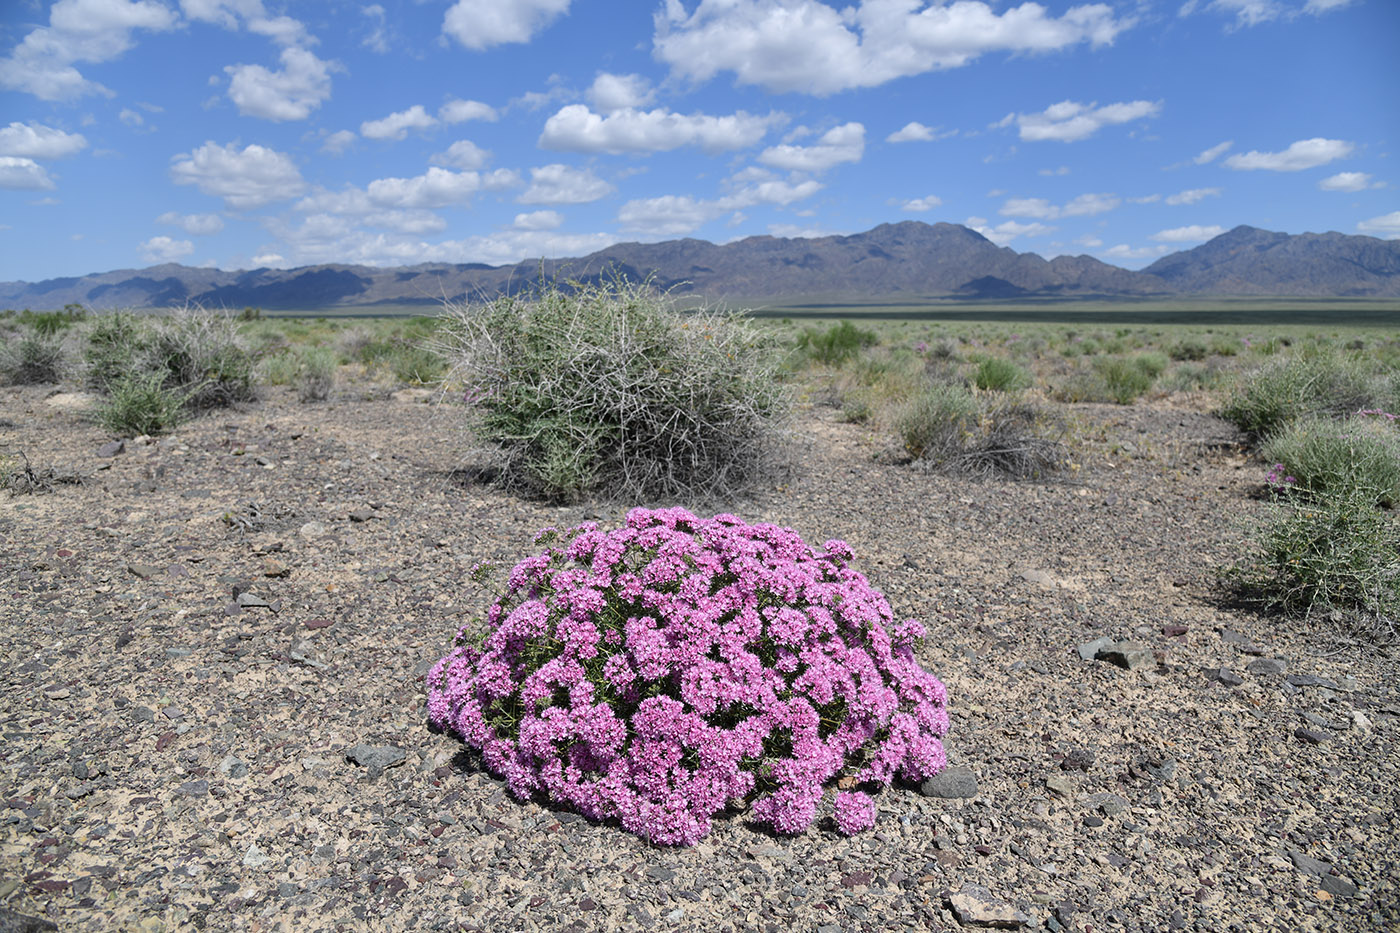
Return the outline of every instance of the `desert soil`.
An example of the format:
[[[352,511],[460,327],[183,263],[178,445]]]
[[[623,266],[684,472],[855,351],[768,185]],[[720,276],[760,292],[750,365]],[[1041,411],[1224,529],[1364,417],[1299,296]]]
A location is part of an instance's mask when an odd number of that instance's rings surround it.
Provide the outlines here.
[[[794,838],[770,835],[734,814],[692,849],[652,848],[617,828],[507,796],[500,781],[474,768],[459,739],[427,728],[422,675],[490,596],[467,580],[475,562],[525,557],[540,526],[621,521],[620,507],[554,507],[513,497],[469,481],[457,410],[410,394],[345,390],[328,404],[302,404],[286,389],[115,452],[68,393],[0,388],[0,452],[25,451],[33,468],[82,478],[36,494],[0,494],[0,912],[52,921],[62,930],[873,930],[1004,926],[1062,930],[1378,930],[1399,924],[1396,659],[1386,650],[1344,637],[1331,624],[1271,620],[1221,601],[1214,571],[1240,556],[1264,470],[1244,456],[1232,428],[1189,401],[1070,407],[1079,469],[1052,483],[959,480],[895,463],[874,433],[815,406],[797,418],[798,469],[790,480],[726,510],[796,528],[810,542],[843,537],[899,615],[922,618],[931,632],[920,657],[950,691],[949,773],[926,786],[884,790],[876,829],[847,840],[825,822]],[[1132,671],[1079,648],[1099,638],[1140,643]]]

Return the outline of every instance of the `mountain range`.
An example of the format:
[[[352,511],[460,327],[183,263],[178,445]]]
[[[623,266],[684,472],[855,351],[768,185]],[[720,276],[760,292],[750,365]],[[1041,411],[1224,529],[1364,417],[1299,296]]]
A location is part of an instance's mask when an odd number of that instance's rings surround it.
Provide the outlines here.
[[[657,287],[719,304],[796,303],[805,300],[956,300],[1135,299],[1241,296],[1334,298],[1353,297],[1400,297],[1400,241],[1335,233],[1290,235],[1241,225],[1194,248],[1165,256],[1140,271],[1125,270],[1086,255],[1045,258],[998,246],[965,225],[902,222],[851,235],[808,239],[758,236],[720,245],[696,239],[617,244],[584,257],[496,266],[436,263],[394,268],[331,264],[295,268],[228,271],[171,264],[42,281],[0,283],[0,308],[51,310],[76,302],[96,309],[165,307],[190,303],[214,307],[331,312],[394,305],[436,306],[444,299],[481,298],[532,287],[542,277],[590,281],[619,274],[635,280],[650,278]]]

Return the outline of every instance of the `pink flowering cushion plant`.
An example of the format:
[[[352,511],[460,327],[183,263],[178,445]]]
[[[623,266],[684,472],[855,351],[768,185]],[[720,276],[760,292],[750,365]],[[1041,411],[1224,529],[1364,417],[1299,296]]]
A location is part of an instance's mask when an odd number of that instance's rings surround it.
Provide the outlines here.
[[[869,786],[930,777],[947,764],[940,739],[948,730],[945,687],[913,657],[924,628],[914,619],[895,625],[889,603],[847,564],[853,555],[843,541],[828,541],[816,552],[795,531],[770,524],[748,524],[729,514],[703,520],[680,508],[630,511],[624,528],[606,533],[589,522],[562,534],[547,529],[540,539],[550,547],[514,566],[504,594],[489,610],[484,638],[461,630],[453,649],[427,676],[430,721],[461,736],[521,800],[539,794],[593,819],[615,818],[629,831],[657,844],[690,845],[706,835],[715,814],[748,801],[753,817],[782,833],[802,833],[815,819],[827,785],[846,776]],[[873,823],[874,803],[863,794],[837,798],[836,820],[843,832],[857,832]]]

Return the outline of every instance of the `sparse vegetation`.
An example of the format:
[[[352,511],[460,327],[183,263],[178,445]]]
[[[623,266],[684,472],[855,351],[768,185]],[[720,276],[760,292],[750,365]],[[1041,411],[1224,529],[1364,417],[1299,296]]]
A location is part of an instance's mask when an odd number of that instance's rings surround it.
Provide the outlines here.
[[[778,360],[768,340],[741,319],[708,313],[681,314],[646,285],[613,282],[602,285],[547,285],[534,295],[516,295],[481,304],[449,306],[441,353],[451,368],[449,381],[466,394],[477,436],[500,452],[503,482],[555,499],[569,500],[592,494],[633,501],[724,498],[773,477],[779,425],[787,406],[777,375]]]
[[[112,433],[126,437],[161,434],[179,424],[185,417],[186,394],[167,385],[165,373],[153,370],[132,373],[111,385],[107,397],[100,402],[94,412],[94,419]]]
[[[21,385],[58,383],[62,376],[64,357],[62,342],[58,337],[35,330],[26,330],[12,340],[0,344],[0,375],[7,383]]]
[[[1279,464],[1283,474],[1292,477],[1296,488],[1316,494],[1337,493],[1353,488],[1372,491],[1377,505],[1392,509],[1400,504],[1400,428],[1389,413],[1378,411],[1371,414],[1359,414],[1342,421],[1314,415],[1294,420],[1270,437],[1261,447],[1261,454],[1267,462]]]

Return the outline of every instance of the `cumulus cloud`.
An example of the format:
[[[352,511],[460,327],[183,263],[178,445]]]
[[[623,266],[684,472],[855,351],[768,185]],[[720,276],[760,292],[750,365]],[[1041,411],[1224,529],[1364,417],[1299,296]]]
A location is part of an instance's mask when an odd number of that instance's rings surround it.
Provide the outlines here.
[[[516,199],[521,204],[575,204],[596,201],[609,194],[614,190],[613,186],[586,169],[577,169],[563,164],[556,163],[530,169],[531,185]]]
[[[1217,197],[1221,195],[1222,189],[1218,187],[1207,187],[1209,188],[1188,189],[1165,198],[1165,203],[1169,205],[1188,205],[1196,203],[1208,197]]]
[[[148,261],[156,263],[173,262],[191,254],[194,250],[194,244],[188,240],[176,240],[166,236],[155,236],[140,244],[144,258]]]
[[[857,122],[851,122],[833,128],[822,135],[815,144],[806,146],[784,144],[765,149],[758,157],[759,163],[788,171],[799,171],[817,174],[828,170],[841,163],[859,161],[863,156],[865,127]]]
[[[539,145],[544,148],[567,151],[620,153],[669,151],[684,146],[693,145],[711,153],[746,147],[758,142],[771,127],[783,119],[778,115],[758,116],[741,111],[729,116],[685,115],[674,113],[664,108],[647,111],[626,109],[603,115],[592,112],[586,105],[569,105],[561,109],[547,120],[539,139]]]
[[[1369,173],[1359,172],[1343,172],[1328,177],[1319,182],[1318,188],[1327,191],[1356,192],[1372,187],[1380,187],[1380,185],[1372,183],[1372,177]]]
[[[444,152],[435,154],[430,157],[430,163],[466,170],[474,170],[482,168],[487,162],[490,154],[468,140],[461,140],[454,143]]]
[[[55,187],[53,182],[43,167],[31,158],[11,156],[0,156],[0,188],[24,190],[49,190]]]
[[[941,199],[935,196],[930,195],[925,197],[907,200],[902,203],[901,209],[907,212],[926,212],[942,204]]]
[[[305,119],[331,95],[330,71],[335,67],[333,63],[321,60],[305,48],[284,48],[280,56],[282,69],[274,72],[260,65],[231,65],[224,69],[231,77],[228,95],[242,114],[278,122]]]
[[[426,112],[421,105],[414,105],[408,109],[393,113],[381,119],[363,122],[360,127],[360,134],[366,138],[385,140],[403,140],[410,129],[426,129],[436,125],[438,121]]]
[[[1149,239],[1164,243],[1188,243],[1203,242],[1227,232],[1224,227],[1217,225],[1204,226],[1200,225],[1191,225],[1163,230],[1150,235]]]
[[[482,190],[499,190],[519,183],[519,175],[506,169],[483,174],[474,171],[454,172],[432,166],[425,174],[409,178],[388,177],[372,181],[365,189],[371,202],[384,207],[407,208],[438,208],[467,203],[474,194]]]
[[[74,154],[87,146],[87,140],[80,134],[72,133],[35,123],[12,122],[5,128],[0,130],[0,155],[37,159],[50,159],[66,157]]]
[[[1347,156],[1353,151],[1354,145],[1347,141],[1322,138],[1313,138],[1294,142],[1283,152],[1262,152],[1254,150],[1228,157],[1223,164],[1234,170],[1264,170],[1285,172],[1298,171],[1316,167]]]
[[[1029,114],[1011,113],[995,125],[1001,128],[1015,123],[1019,129],[1019,138],[1028,141],[1051,141],[1072,142],[1088,138],[1105,126],[1123,124],[1155,116],[1161,111],[1161,102],[1139,100],[1098,106],[1097,101],[1087,104],[1066,100],[1052,105],[1042,112]]]
[[[146,0],[59,0],[49,10],[49,24],[30,30],[6,59],[0,59],[0,87],[24,92],[49,101],[70,100],[89,94],[112,96],[112,92],[99,83],[88,80],[73,66],[75,62],[98,63],[117,58],[134,44],[132,33],[136,30],[164,31],[176,27],[178,20],[174,13],[160,3]]]
[[[512,225],[513,229],[533,231],[558,229],[563,223],[563,216],[555,210],[540,210],[531,212],[517,214]]]
[[[626,109],[638,109],[652,102],[656,94],[645,77],[636,74],[618,75],[604,72],[597,75],[594,82],[587,93],[588,98],[599,111],[606,113]]]
[[[473,120],[479,120],[491,122],[499,119],[496,109],[480,101],[470,100],[450,99],[439,110],[438,115],[442,122],[452,124]]]
[[[509,43],[525,43],[568,10],[571,0],[457,0],[444,16],[443,32],[471,50],[483,50],[492,46]]]
[[[655,236],[676,236],[688,234],[723,215],[761,204],[784,206],[814,195],[824,186],[812,179],[780,179],[763,169],[753,168],[739,173],[727,180],[728,194],[716,199],[700,199],[687,195],[672,195],[628,201],[619,211],[618,220],[624,230]]]
[[[174,212],[166,212],[157,217],[157,222],[179,227],[187,233],[193,235],[211,235],[222,231],[225,225],[223,219],[219,215],[206,213],[185,215]]]
[[[1400,239],[1400,210],[1359,222],[1356,229],[1361,233],[1387,239]]]
[[[207,142],[193,152],[172,157],[171,178],[177,184],[193,184],[203,193],[223,198],[228,207],[235,210],[254,208],[299,195],[305,188],[305,184],[293,160],[285,154],[253,143],[238,151],[236,144],[220,146],[212,142]]]
[[[354,132],[347,130],[340,130],[328,135],[322,143],[321,151],[335,155],[340,155],[358,138]]]
[[[1028,223],[1021,223],[1017,221],[1007,221],[991,227],[985,219],[978,217],[972,217],[967,220],[966,225],[999,246],[1005,246],[1019,237],[1033,237],[1047,235],[1058,228],[1035,221]]]
[[[889,134],[886,138],[886,142],[897,143],[915,141],[932,141],[954,135],[956,131],[941,133],[935,128],[929,127],[916,121],[911,121],[899,130]]]
[[[1057,19],[1036,3],[1025,3],[999,14],[981,0],[962,0],[951,5],[914,3],[907,0],[868,0],[842,11],[815,0],[700,0],[692,13],[678,0],[671,0],[655,18],[654,53],[676,76],[706,82],[722,71],[731,71],[739,84],[758,85],[771,91],[812,93],[823,96],[854,88],[877,86],[898,78],[965,65],[990,52],[1051,52],[1086,42],[1094,46],[1110,44],[1131,22],[1115,19],[1110,6],[1100,3],[1072,7]]]
[[[1211,163],[1234,145],[1232,140],[1228,140],[1220,143],[1203,151],[1193,158],[1193,162],[1198,165]]]
[[[1117,260],[1139,260],[1159,257],[1171,251],[1169,246],[1162,245],[1142,247],[1133,247],[1126,244],[1119,244],[1104,250],[1099,254]]]
[[[1055,205],[1043,198],[1030,198],[1008,199],[999,211],[1000,215],[1014,217],[1026,217],[1044,220],[1073,216],[1090,216],[1116,209],[1122,203],[1118,195],[1089,193],[1078,196],[1062,206]]]

